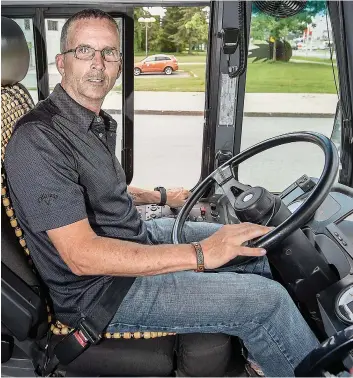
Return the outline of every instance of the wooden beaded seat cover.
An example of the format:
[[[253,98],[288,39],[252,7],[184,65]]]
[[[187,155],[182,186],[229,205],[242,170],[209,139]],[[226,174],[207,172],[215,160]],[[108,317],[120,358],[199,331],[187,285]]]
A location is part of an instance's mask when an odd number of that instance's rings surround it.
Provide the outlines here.
[[[18,223],[16,217],[7,189],[6,182],[6,174],[3,163],[7,144],[11,136],[14,125],[19,119],[33,108],[34,104],[32,99],[26,88],[19,84],[1,87],[1,134],[2,138],[1,143],[1,190],[2,202],[11,225],[12,226],[20,244],[24,248],[24,253],[28,256],[28,260],[34,271],[36,273],[32,262],[30,258],[30,252],[26,244],[23,232]],[[165,336],[174,335],[174,333],[156,332],[149,332],[126,332],[106,333],[102,336],[109,339],[113,338],[136,339],[144,338],[147,339]],[[73,329],[55,320],[50,311],[49,305],[47,306],[48,314],[48,320],[52,332],[56,335],[66,335]]]

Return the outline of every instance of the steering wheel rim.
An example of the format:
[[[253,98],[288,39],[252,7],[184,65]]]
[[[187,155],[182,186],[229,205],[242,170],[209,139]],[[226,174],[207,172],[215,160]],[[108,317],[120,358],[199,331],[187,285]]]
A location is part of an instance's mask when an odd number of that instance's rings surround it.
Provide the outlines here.
[[[269,149],[282,145],[297,142],[305,142],[314,144],[320,147],[324,153],[325,161],[323,169],[320,178],[313,191],[297,210],[293,213],[283,222],[274,229],[251,244],[251,247],[268,249],[281,242],[296,230],[304,226],[326,198],[329,192],[337,174],[339,165],[339,159],[337,149],[331,140],[322,134],[313,132],[295,132],[280,135],[266,140],[246,149],[230,159],[215,170],[199,184],[196,187],[176,218],[172,233],[172,239],[174,244],[180,244],[181,236],[181,232],[187,217],[193,207],[203,194],[215,182],[214,175],[218,174],[228,167],[236,166],[256,155]]]

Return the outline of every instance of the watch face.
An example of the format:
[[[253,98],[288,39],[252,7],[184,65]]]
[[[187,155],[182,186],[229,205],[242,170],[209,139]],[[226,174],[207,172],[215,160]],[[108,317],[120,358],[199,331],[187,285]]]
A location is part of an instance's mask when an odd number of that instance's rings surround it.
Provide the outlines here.
[[[351,324],[353,324],[353,285],[351,285],[346,288],[342,290],[339,294],[337,298],[335,307],[336,311],[337,314],[340,319],[346,323]]]

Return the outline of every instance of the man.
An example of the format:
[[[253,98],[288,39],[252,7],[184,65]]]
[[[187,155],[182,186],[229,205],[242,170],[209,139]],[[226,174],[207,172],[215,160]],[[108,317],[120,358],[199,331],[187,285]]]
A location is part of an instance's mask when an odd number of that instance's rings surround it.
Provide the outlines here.
[[[75,326],[81,316],[90,314],[93,305],[110,284],[114,276],[121,281],[120,291],[116,293],[121,302],[108,328],[109,332],[150,330],[183,333],[223,333],[239,336],[266,374],[284,376],[293,375],[294,368],[318,343],[286,291],[276,282],[263,276],[271,276],[264,250],[242,246],[247,241],[268,233],[269,228],[253,224],[225,225],[196,223],[186,224],[184,232],[187,242],[202,240],[199,246],[189,244],[171,245],[172,222],[167,219],[145,222],[141,221],[128,193],[124,173],[115,155],[116,122],[101,109],[104,98],[112,88],[121,71],[119,37],[116,24],[110,16],[98,10],[85,10],[71,17],[62,29],[61,52],[56,58],[57,67],[62,77],[61,85],[57,85],[52,94],[18,122],[7,148],[5,164],[10,192],[19,221],[24,230],[34,263],[49,288],[58,320]],[[140,195],[139,202],[159,202],[159,192],[144,192],[132,187],[136,199]],[[255,257],[249,263],[226,269],[221,266],[240,255]],[[178,195],[168,194],[170,204],[175,200],[177,204],[187,196],[187,191]],[[194,271],[203,260],[205,268],[213,272],[198,273]]]

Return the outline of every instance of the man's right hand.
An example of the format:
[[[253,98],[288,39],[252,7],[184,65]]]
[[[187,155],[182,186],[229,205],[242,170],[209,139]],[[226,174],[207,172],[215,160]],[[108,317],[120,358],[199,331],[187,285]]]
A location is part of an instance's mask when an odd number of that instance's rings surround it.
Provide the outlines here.
[[[266,252],[265,250],[258,248],[253,248],[242,246],[243,243],[262,236],[272,230],[272,228],[250,223],[243,223],[239,224],[225,225],[214,234],[200,242],[204,255],[205,269],[215,269],[227,263],[231,260],[238,256],[263,256]]]

